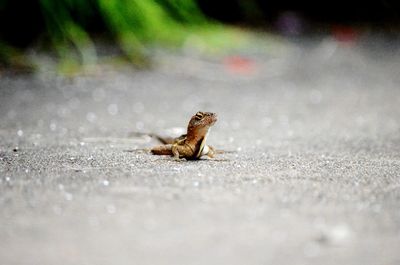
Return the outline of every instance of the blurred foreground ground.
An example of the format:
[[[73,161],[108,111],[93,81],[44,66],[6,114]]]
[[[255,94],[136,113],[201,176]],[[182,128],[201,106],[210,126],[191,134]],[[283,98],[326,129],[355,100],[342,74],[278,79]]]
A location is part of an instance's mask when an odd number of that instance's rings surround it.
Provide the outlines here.
[[[31,76],[2,75],[0,81],[0,264],[343,264],[400,264],[400,48],[398,40],[385,40],[378,36],[365,36],[356,43],[342,43],[329,38],[321,38],[284,41],[268,49],[255,49],[244,52],[244,57],[204,59],[189,55],[174,55],[162,53],[156,56],[157,65],[153,70],[139,71],[128,68],[100,67],[97,72],[72,78],[62,78],[46,72]],[[140,150],[157,144],[152,138],[131,136],[134,131],[167,133],[185,127],[190,117],[198,110],[218,112],[219,120],[209,136],[209,143],[219,149],[231,151],[212,160],[192,162],[176,162],[167,157],[157,157]]]

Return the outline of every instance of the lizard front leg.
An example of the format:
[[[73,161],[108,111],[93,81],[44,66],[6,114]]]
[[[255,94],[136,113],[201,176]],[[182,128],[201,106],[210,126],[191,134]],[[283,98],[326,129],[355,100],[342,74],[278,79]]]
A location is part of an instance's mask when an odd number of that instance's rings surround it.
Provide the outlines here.
[[[214,158],[214,157],[216,153],[215,148],[211,146],[207,145],[205,145],[199,157],[200,158],[202,156],[208,156],[210,158]]]
[[[180,161],[180,159],[179,146],[177,144],[173,144],[171,148],[172,154],[174,158],[174,160]]]
[[[208,146],[208,152],[204,155],[206,155],[211,158],[214,158],[216,153],[215,148],[211,146],[208,145],[207,148]]]

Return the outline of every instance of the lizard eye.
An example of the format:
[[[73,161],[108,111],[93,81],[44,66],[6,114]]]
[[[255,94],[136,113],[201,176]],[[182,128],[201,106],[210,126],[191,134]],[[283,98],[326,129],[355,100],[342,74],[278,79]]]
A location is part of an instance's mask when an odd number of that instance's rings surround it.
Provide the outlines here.
[[[195,115],[196,120],[201,120],[203,118],[204,114],[201,112],[197,112]]]

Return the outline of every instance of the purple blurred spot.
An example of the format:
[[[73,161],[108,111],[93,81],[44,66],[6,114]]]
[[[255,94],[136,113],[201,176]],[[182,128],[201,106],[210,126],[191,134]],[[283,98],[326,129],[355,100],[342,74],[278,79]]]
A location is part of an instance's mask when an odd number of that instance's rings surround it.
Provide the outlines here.
[[[290,36],[295,36],[300,35],[303,31],[303,19],[296,13],[291,11],[287,11],[280,14],[276,21],[276,26],[277,28],[282,34]]]

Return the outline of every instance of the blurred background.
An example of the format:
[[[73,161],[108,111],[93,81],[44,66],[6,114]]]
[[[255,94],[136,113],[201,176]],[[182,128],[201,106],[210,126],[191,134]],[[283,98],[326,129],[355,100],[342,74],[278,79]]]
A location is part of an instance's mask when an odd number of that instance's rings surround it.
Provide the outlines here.
[[[259,0],[0,0],[0,264],[33,264],[48,265],[93,264],[100,265],[139,264],[232,265],[253,264],[400,265],[400,37],[400,0],[327,0],[323,1]],[[177,136],[185,131],[188,121],[198,110],[216,112],[219,118],[206,142],[218,149],[226,151],[213,159],[178,163],[169,157],[154,156],[145,151],[161,143],[148,135]]]
[[[243,31],[271,32],[288,37],[300,37],[305,35],[327,33],[341,40],[352,40],[361,31],[377,30],[396,35],[399,27],[400,15],[400,3],[394,0],[312,1],[226,0],[217,1],[205,0],[90,0],[86,1],[76,0],[64,0],[56,1],[46,0],[29,1],[0,0],[0,68],[11,68],[25,70],[33,69],[36,63],[35,55],[43,51],[52,53],[53,58],[57,58],[60,69],[70,70],[77,66],[91,64],[102,58],[104,54],[119,54],[136,66],[148,66],[153,48],[180,48],[189,46],[207,46],[203,50],[215,52],[230,50],[248,38]]]

